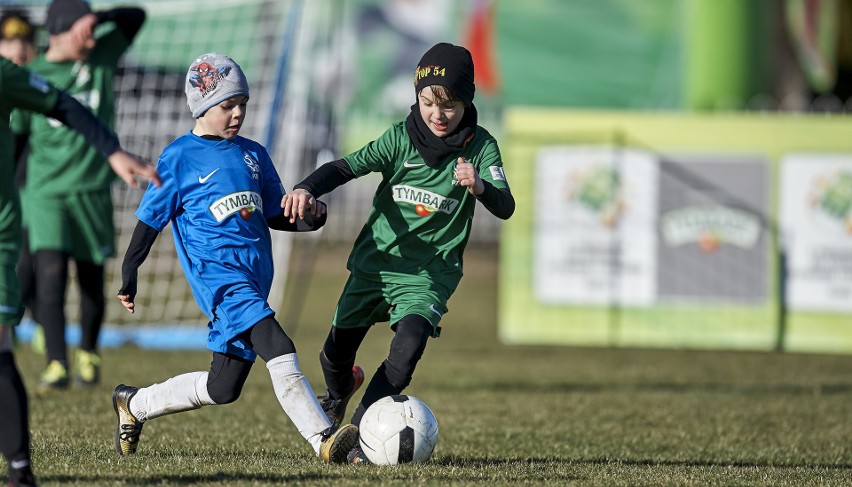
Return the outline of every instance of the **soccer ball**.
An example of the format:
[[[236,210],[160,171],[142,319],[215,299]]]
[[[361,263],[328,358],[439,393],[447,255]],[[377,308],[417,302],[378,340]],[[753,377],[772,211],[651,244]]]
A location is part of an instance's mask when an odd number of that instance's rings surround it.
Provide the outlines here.
[[[361,446],[368,459],[373,463],[379,465],[394,465],[402,463],[422,463],[429,459],[437,443],[438,437],[438,423],[434,415],[425,403],[413,396],[401,395],[393,395],[381,399],[370,406],[364,414],[359,425]]]

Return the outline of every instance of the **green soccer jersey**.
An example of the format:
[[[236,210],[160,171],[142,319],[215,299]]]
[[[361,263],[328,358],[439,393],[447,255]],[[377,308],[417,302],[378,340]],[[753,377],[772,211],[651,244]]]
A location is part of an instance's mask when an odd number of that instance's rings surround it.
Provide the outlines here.
[[[13,108],[22,108],[39,112],[46,112],[52,109],[56,103],[58,92],[41,77],[18,67],[5,59],[0,58],[0,117],[8,121]],[[17,251],[20,243],[20,211],[17,191],[14,184],[14,168],[12,139],[8,122],[0,124],[0,251]]]
[[[114,179],[114,175],[102,155],[75,131],[56,120],[39,114],[17,110],[12,115],[12,130],[17,133],[30,133],[30,151],[27,170],[27,179],[23,192],[41,195],[55,195],[106,189]],[[58,88],[64,90],[88,108],[110,128],[114,128],[115,114],[115,102],[113,79],[119,58],[129,46],[129,42],[120,30],[114,28],[98,38],[97,44],[86,61],[48,62],[42,54],[27,66],[32,71],[40,74]]]
[[[502,161],[496,140],[482,127],[477,127],[475,135],[461,152],[449,157],[434,168],[427,166],[408,136],[404,122],[395,124],[376,140],[344,158],[357,177],[373,172],[381,172],[382,178],[373,200],[373,208],[354,245],[347,267],[356,276],[364,279],[392,283],[428,282],[443,286],[450,294],[454,291],[462,275],[462,255],[470,234],[476,199],[466,187],[460,186],[454,176],[457,157],[463,157],[475,166],[481,178],[499,189],[507,189],[508,185],[502,169]]]

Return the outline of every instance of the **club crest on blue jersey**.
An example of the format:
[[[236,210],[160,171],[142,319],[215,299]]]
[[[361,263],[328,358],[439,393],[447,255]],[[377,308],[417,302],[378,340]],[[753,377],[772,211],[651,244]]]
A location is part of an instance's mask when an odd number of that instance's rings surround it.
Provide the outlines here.
[[[217,222],[221,222],[229,216],[239,212],[242,208],[257,209],[263,212],[263,202],[261,196],[257,192],[251,191],[241,191],[226,195],[216,200],[209,206],[209,210]]]
[[[244,161],[251,173],[252,179],[259,180],[260,166],[257,160],[253,158],[250,154],[246,153],[244,156]]]

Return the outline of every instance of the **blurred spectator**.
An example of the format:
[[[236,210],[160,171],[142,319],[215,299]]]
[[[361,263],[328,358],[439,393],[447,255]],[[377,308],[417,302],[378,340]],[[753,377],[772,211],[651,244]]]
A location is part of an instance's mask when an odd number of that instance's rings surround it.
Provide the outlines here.
[[[101,362],[97,347],[105,310],[104,285],[106,259],[114,255],[115,249],[110,188],[115,176],[103,163],[103,157],[86,140],[49,117],[17,109],[12,115],[11,126],[16,138],[15,151],[28,142],[27,172],[21,195],[26,246],[21,253],[18,273],[24,293],[24,303],[38,311],[32,315],[43,328],[48,368],[41,374],[40,383],[45,388],[66,388],[69,384],[69,365],[67,357],[65,301],[70,260],[74,261],[81,298],[80,319],[82,334],[74,365],[76,383],[91,386],[99,383]],[[55,85],[63,87],[92,111],[106,126],[113,127],[115,118],[115,93],[113,79],[119,60],[129,47],[144,23],[146,16],[144,10],[134,7],[123,7],[93,12],[88,3],[81,0],[53,0],[47,10],[45,28],[50,35],[47,50],[27,66]],[[34,287],[34,302],[26,293]]]
[[[0,17],[0,56],[10,60],[16,64],[23,65],[27,63],[36,56],[36,50],[34,40],[34,27],[24,12],[15,10],[11,10],[3,13]]]

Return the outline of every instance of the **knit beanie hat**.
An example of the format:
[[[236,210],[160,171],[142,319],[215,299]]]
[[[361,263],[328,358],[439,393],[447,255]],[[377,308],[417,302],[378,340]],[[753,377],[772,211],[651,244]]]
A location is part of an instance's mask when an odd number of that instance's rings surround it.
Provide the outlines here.
[[[23,39],[31,41],[34,39],[34,27],[27,17],[23,12],[13,11],[9,11],[0,16],[0,38],[5,39]]]
[[[245,76],[239,65],[228,56],[218,53],[208,53],[200,56],[192,63],[186,75],[185,90],[188,105],[194,118],[199,118],[210,108],[229,98],[237,96],[244,96],[249,97],[249,87]]]
[[[423,88],[433,85],[440,85],[445,87],[468,106],[472,103],[475,91],[474,78],[474,67],[471,54],[466,48],[446,43],[439,43],[434,46],[423,55],[417,67],[414,78],[415,91],[417,95]]]
[[[57,34],[68,31],[75,22],[82,17],[92,12],[88,4],[82,0],[53,0],[48,9],[46,15],[45,26],[50,34]]]

